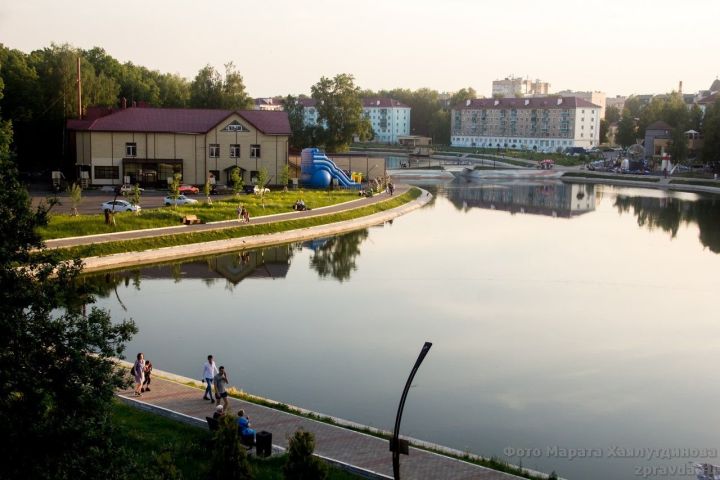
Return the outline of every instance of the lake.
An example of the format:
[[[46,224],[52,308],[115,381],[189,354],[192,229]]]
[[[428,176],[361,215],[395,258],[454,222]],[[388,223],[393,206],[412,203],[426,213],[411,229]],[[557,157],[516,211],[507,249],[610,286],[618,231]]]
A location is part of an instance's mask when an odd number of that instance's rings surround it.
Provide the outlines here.
[[[690,478],[690,462],[717,462],[720,385],[718,378],[720,326],[717,312],[720,284],[720,196],[555,182],[491,184],[457,181],[426,186],[437,196],[424,208],[382,226],[327,239],[92,276],[104,291],[97,304],[110,310],[114,319],[133,318],[141,330],[128,346],[128,357],[142,350],[157,368],[200,379],[204,359],[211,352],[228,371],[230,383],[251,393],[391,431],[402,388],[424,341],[434,342],[409,392],[402,424],[402,434],[577,479]]]

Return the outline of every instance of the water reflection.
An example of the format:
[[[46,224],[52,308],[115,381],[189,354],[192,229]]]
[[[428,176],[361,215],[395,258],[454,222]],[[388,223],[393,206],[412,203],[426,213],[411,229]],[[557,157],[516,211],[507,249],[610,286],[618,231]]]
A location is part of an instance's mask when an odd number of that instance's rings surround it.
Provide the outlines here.
[[[614,205],[619,213],[631,213],[637,216],[637,225],[651,230],[659,229],[670,234],[671,238],[675,238],[681,225],[697,224],[699,231],[699,238],[703,246],[708,247],[713,253],[720,253],[720,222],[718,222],[718,209],[720,205],[716,197],[702,197],[692,200],[685,200],[680,198],[668,196],[659,198],[640,196],[629,196],[618,194]]]
[[[314,253],[310,259],[310,266],[314,270],[323,278],[330,277],[342,282],[348,280],[353,272],[357,269],[356,258],[360,253],[360,245],[368,236],[368,230],[364,229],[344,235],[327,239],[322,239],[320,244],[314,249]]]
[[[586,213],[595,210],[595,186],[587,184],[569,184],[558,181],[505,183],[501,184],[491,184],[474,181],[460,180],[457,188],[448,189],[447,195],[451,202],[460,210],[467,210],[471,208],[478,208],[507,211],[513,214],[522,213],[568,218]]]

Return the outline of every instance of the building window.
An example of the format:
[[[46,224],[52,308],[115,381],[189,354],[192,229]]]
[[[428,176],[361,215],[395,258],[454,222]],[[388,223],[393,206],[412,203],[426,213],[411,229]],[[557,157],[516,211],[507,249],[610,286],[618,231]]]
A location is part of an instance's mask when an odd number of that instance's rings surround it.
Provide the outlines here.
[[[126,153],[126,157],[136,157],[137,153],[137,148],[136,143],[132,142],[133,143],[126,143],[125,145]]]
[[[119,166],[94,166],[94,179],[108,179],[112,180],[115,179],[119,179]]]
[[[252,144],[250,147],[250,157],[253,158],[261,158],[261,152],[260,145],[258,144]]]
[[[212,158],[216,158],[220,156],[220,148],[219,144],[210,144],[209,147],[209,156]]]
[[[230,157],[233,158],[239,158],[240,156],[240,145],[238,144],[231,144],[230,147]]]

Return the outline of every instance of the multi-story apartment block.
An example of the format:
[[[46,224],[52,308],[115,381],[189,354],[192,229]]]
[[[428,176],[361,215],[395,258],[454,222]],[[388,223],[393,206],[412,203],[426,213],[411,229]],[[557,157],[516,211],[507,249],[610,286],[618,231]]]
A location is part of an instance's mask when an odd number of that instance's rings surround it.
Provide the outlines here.
[[[556,93],[554,95],[566,97],[575,97],[583,99],[600,107],[600,118],[605,119],[606,99],[606,95],[604,92],[596,91],[577,91],[565,90]]]
[[[363,109],[365,117],[369,119],[374,133],[374,141],[381,143],[398,143],[398,137],[410,135],[410,124],[411,108],[399,101],[388,98],[377,98],[371,99],[367,98],[363,100]]]
[[[599,144],[600,107],[585,100],[575,97],[539,97],[537,98],[474,99],[454,107],[451,113],[451,142],[453,146],[496,148],[531,149],[541,151],[556,151],[571,147],[593,147]]]
[[[533,81],[511,76],[501,80],[494,80],[492,86],[492,96],[506,98],[529,95],[547,95],[549,91],[550,85],[548,82],[543,82],[538,79]]]
[[[411,108],[396,100],[388,98],[367,98],[362,100],[364,116],[370,121],[374,134],[374,141],[381,143],[398,143],[398,137],[409,135],[410,131]],[[304,124],[308,126],[319,125],[319,119],[316,99],[305,98],[298,101],[303,105],[303,112]]]

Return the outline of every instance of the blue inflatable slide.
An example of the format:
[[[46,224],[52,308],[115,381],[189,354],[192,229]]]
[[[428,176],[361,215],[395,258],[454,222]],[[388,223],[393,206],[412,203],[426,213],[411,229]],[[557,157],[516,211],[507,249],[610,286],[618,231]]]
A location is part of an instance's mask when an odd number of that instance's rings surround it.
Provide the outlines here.
[[[301,169],[300,182],[304,185],[308,185],[315,188],[327,188],[331,183],[333,179],[337,179],[339,185],[348,188],[360,188],[360,184],[351,180],[345,172],[338,168],[336,164],[326,156],[324,152],[317,148],[307,148],[302,150],[301,155]]]

